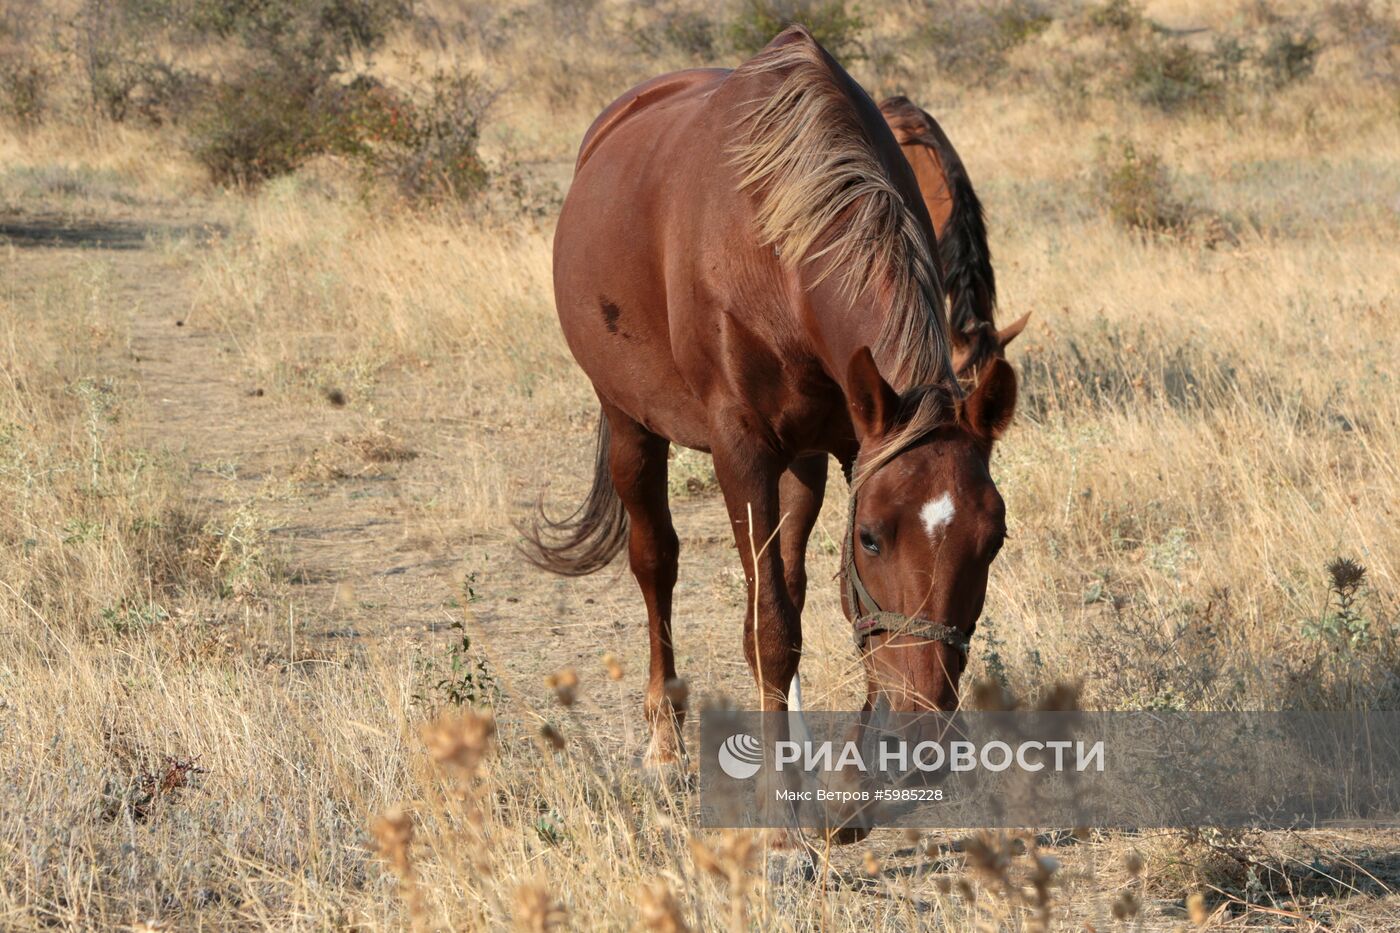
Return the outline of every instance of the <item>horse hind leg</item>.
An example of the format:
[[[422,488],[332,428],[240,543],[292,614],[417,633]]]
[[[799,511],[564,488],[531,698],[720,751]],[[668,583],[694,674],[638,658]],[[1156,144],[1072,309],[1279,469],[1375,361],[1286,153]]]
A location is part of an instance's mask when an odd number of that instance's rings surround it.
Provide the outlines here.
[[[683,751],[680,732],[685,712],[682,699],[668,695],[667,684],[676,677],[672,636],[672,596],[677,577],[679,543],[670,515],[667,487],[669,441],[647,430],[618,410],[605,406],[611,429],[609,464],[612,481],[630,520],[628,548],[631,569],[644,598],[648,619],[650,650],[649,673],[645,705],[651,735],[643,763],[649,767],[663,767],[678,761]]]

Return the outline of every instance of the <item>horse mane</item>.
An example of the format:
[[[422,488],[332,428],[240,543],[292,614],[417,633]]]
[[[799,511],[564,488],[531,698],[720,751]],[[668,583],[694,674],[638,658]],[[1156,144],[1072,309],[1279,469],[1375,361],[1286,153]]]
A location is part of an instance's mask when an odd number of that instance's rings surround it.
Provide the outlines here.
[[[989,250],[984,210],[959,155],[937,121],[927,112],[903,96],[893,96],[881,102],[880,108],[901,144],[918,144],[934,150],[943,172],[954,205],[938,245],[945,289],[949,298],[951,331],[977,344],[978,356],[989,356],[996,352],[995,329],[996,284]],[[968,365],[979,366],[983,359],[972,359]]]
[[[903,194],[889,176],[845,82],[839,80],[825,52],[804,28],[794,25],[783,32],[768,47],[737,69],[733,77],[780,76],[776,90],[753,102],[740,121],[737,141],[729,149],[741,176],[741,188],[756,191],[759,236],[793,264],[809,264],[824,257],[828,260],[813,284],[840,268],[842,288],[853,296],[873,280],[889,283],[889,303],[873,353],[893,368],[884,377],[908,399],[907,418],[872,451],[863,450],[853,478],[853,488],[894,457],[948,421],[948,408],[940,392],[916,391],[931,385],[958,386],[952,370],[941,277],[927,238]]]

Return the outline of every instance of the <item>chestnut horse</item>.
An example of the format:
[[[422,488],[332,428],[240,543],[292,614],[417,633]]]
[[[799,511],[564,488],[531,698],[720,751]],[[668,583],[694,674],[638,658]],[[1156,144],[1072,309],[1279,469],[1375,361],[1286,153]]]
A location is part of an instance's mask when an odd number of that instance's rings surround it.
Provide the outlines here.
[[[937,238],[939,257],[949,304],[949,324],[955,370],[963,380],[973,382],[988,359],[1004,357],[1005,347],[1025,328],[1029,313],[999,332],[995,325],[996,288],[982,206],[962,161],[943,129],[931,115],[901,95],[881,101],[880,110],[914,173]]]
[[[904,711],[954,707],[967,644],[983,606],[989,567],[1005,536],[1004,505],[987,469],[992,447],[1012,418],[1018,387],[1007,362],[994,358],[966,398],[953,370],[932,228],[912,172],[872,100],[804,29],[792,26],[739,69],[686,71],[657,77],[629,91],[599,116],[584,138],[554,239],[556,307],[568,346],[597,391],[601,412],[593,488],[573,516],[526,531],[526,555],[550,571],[577,575],[601,569],[626,545],[646,605],[651,651],[645,710],[651,723],[650,765],[675,760],[684,708],[666,685],[676,675],[672,644],[672,600],[679,546],[667,503],[667,456],[670,443],[711,452],[750,592],[742,642],[765,710],[783,710],[796,690],[806,589],[805,550],[823,498],[828,454],[836,456],[852,485],[852,524],[846,540],[846,605],[866,667],[869,703]]]

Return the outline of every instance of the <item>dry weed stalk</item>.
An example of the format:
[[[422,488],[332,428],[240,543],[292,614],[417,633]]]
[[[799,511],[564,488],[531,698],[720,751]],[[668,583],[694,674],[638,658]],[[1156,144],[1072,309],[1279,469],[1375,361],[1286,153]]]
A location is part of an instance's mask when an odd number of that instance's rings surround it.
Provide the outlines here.
[[[427,723],[419,731],[431,759],[439,766],[450,770],[464,780],[474,777],[489,750],[496,731],[495,718],[490,714],[467,710],[459,713],[446,713]]]
[[[611,681],[622,681],[624,674],[624,670],[620,660],[615,654],[608,652],[603,655],[601,660],[608,676]]]
[[[1186,900],[1186,908],[1190,922],[1197,927],[1204,927],[1210,918],[1210,913],[1204,895],[1199,892],[1194,892]]]
[[[750,831],[726,830],[719,838],[717,846],[712,848],[695,835],[690,838],[689,845],[695,866],[703,872],[726,882],[730,911],[730,929],[737,931],[748,929],[746,901],[750,885],[749,873],[754,866],[759,852],[755,833]]]
[[[658,879],[643,883],[638,892],[638,913],[642,928],[653,933],[690,933],[690,928],[685,921],[680,907],[667,883],[663,880]]]
[[[994,905],[982,900],[982,909],[999,909],[1002,914],[1018,909],[1030,912],[1028,929],[1035,931],[1049,930],[1051,921],[1052,895],[1051,888],[1060,864],[1056,858],[1036,853],[1034,836],[1002,832],[983,832],[971,837],[966,844],[967,860],[973,874],[986,888],[999,894],[1000,904]],[[970,904],[974,902],[972,886],[964,879],[959,881],[959,890]],[[1018,870],[1016,858],[1019,851],[1026,851],[1028,862],[1026,868]]]
[[[496,874],[489,855],[491,849],[482,802],[487,792],[486,774],[483,765],[494,744],[496,723],[493,715],[467,709],[456,712],[445,712],[420,727],[420,735],[431,762],[446,781],[439,786],[434,804],[443,812],[460,813],[464,839],[447,850],[459,860],[454,868],[460,876],[478,882],[480,891],[496,910],[501,908],[495,886],[487,881]]]
[[[572,707],[577,700],[579,684],[579,678],[575,669],[571,667],[566,667],[546,677],[546,684],[555,694],[556,698],[560,704],[566,707]]]
[[[566,740],[558,728],[550,722],[545,722],[540,726],[539,735],[541,743],[554,751],[561,751],[565,748]]]
[[[515,929],[523,933],[544,933],[565,927],[568,922],[568,913],[565,907],[553,898],[547,886],[538,883],[521,885],[515,889],[513,917]]]
[[[400,806],[395,806],[374,820],[370,828],[380,855],[389,865],[398,880],[399,895],[407,907],[412,928],[418,930],[427,928],[427,910],[424,894],[417,875],[411,850],[414,836],[414,824],[411,815]]]

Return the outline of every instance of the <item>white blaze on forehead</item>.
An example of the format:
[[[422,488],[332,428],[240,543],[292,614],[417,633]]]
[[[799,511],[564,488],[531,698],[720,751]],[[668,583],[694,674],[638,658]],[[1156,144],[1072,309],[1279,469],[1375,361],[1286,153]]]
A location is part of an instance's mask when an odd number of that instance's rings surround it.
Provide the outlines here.
[[[920,510],[919,517],[927,534],[933,536],[937,534],[951,522],[954,516],[955,510],[950,493],[946,492],[928,502]]]

